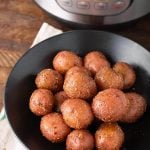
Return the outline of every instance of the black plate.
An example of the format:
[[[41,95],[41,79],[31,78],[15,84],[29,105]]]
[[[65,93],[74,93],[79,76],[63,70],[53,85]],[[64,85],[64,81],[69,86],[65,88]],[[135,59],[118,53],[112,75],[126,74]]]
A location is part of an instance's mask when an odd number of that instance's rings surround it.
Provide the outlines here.
[[[5,95],[5,107],[8,119],[10,123],[12,128],[18,137],[29,149],[34,150],[45,150],[66,149],[64,144],[53,144],[45,139],[41,134],[39,130],[39,124],[40,118],[33,115],[30,111],[28,107],[29,98],[34,89],[35,89],[34,80],[37,73],[44,68],[52,67],[52,60],[53,58],[59,50],[66,49],[72,50],[81,56],[83,56],[87,53],[92,50],[100,50],[107,56],[109,60],[113,63],[119,60],[125,61],[134,66],[137,74],[137,80],[135,86],[130,90],[136,91],[143,95],[147,100],[148,103],[150,103],[150,53],[143,48],[143,47],[132,41],[123,37],[114,34],[101,31],[83,31],[73,31],[62,34],[49,39],[39,44],[28,51],[19,61],[14,68],[10,75],[6,86]],[[123,149],[128,150],[150,150],[150,141],[149,143],[150,135],[150,111],[148,106],[147,112],[144,115],[144,117],[134,124],[129,125],[121,124],[122,127],[125,132],[126,136],[126,140]]]

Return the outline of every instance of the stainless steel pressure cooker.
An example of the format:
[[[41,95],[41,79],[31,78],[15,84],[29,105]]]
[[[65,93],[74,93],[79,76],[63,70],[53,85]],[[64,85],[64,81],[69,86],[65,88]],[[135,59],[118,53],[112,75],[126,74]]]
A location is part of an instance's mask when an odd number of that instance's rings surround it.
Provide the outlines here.
[[[52,15],[65,22],[75,25],[75,24],[85,26],[91,25],[96,26],[114,25],[129,22],[137,19],[149,13],[150,11],[150,0],[35,0],[35,1],[39,6]]]

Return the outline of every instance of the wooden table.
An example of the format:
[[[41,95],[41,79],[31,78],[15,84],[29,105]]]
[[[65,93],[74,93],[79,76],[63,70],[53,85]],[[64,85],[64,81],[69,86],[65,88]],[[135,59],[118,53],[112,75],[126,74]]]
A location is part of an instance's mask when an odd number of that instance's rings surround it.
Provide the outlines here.
[[[55,27],[63,30],[64,31],[70,30],[71,29],[67,27],[62,24],[63,23],[58,22],[53,18],[49,17],[46,13],[36,6],[32,0],[0,0],[0,110],[2,106],[3,96],[6,81],[9,74],[9,73],[16,62],[25,51],[27,51],[36,35],[40,27],[43,22],[47,22]],[[112,32],[131,38],[131,39],[136,41],[143,45],[143,46],[149,50],[150,50],[150,15],[142,19],[135,24],[129,26],[122,29],[116,29]]]

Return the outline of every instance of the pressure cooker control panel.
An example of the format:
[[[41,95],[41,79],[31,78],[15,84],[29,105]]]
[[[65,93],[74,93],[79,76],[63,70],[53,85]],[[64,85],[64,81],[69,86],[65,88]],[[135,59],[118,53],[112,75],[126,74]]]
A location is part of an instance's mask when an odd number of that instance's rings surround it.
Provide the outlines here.
[[[105,16],[111,15],[115,15],[119,14],[127,9],[131,3],[132,0],[56,0],[60,7],[66,11],[73,13],[87,15]]]

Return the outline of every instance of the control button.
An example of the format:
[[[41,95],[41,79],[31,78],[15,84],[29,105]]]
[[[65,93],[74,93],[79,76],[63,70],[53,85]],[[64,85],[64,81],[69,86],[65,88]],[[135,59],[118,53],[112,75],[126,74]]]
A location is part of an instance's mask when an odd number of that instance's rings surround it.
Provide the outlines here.
[[[72,0],[61,0],[61,4],[65,6],[71,7],[72,5]]]
[[[116,1],[114,4],[114,8],[117,9],[123,9],[125,6],[125,2],[120,0],[121,1]]]
[[[95,3],[95,9],[100,10],[106,10],[108,6],[109,5],[105,2],[99,2]]]
[[[77,7],[80,9],[89,9],[90,5],[89,2],[85,1],[78,1],[77,3]]]

